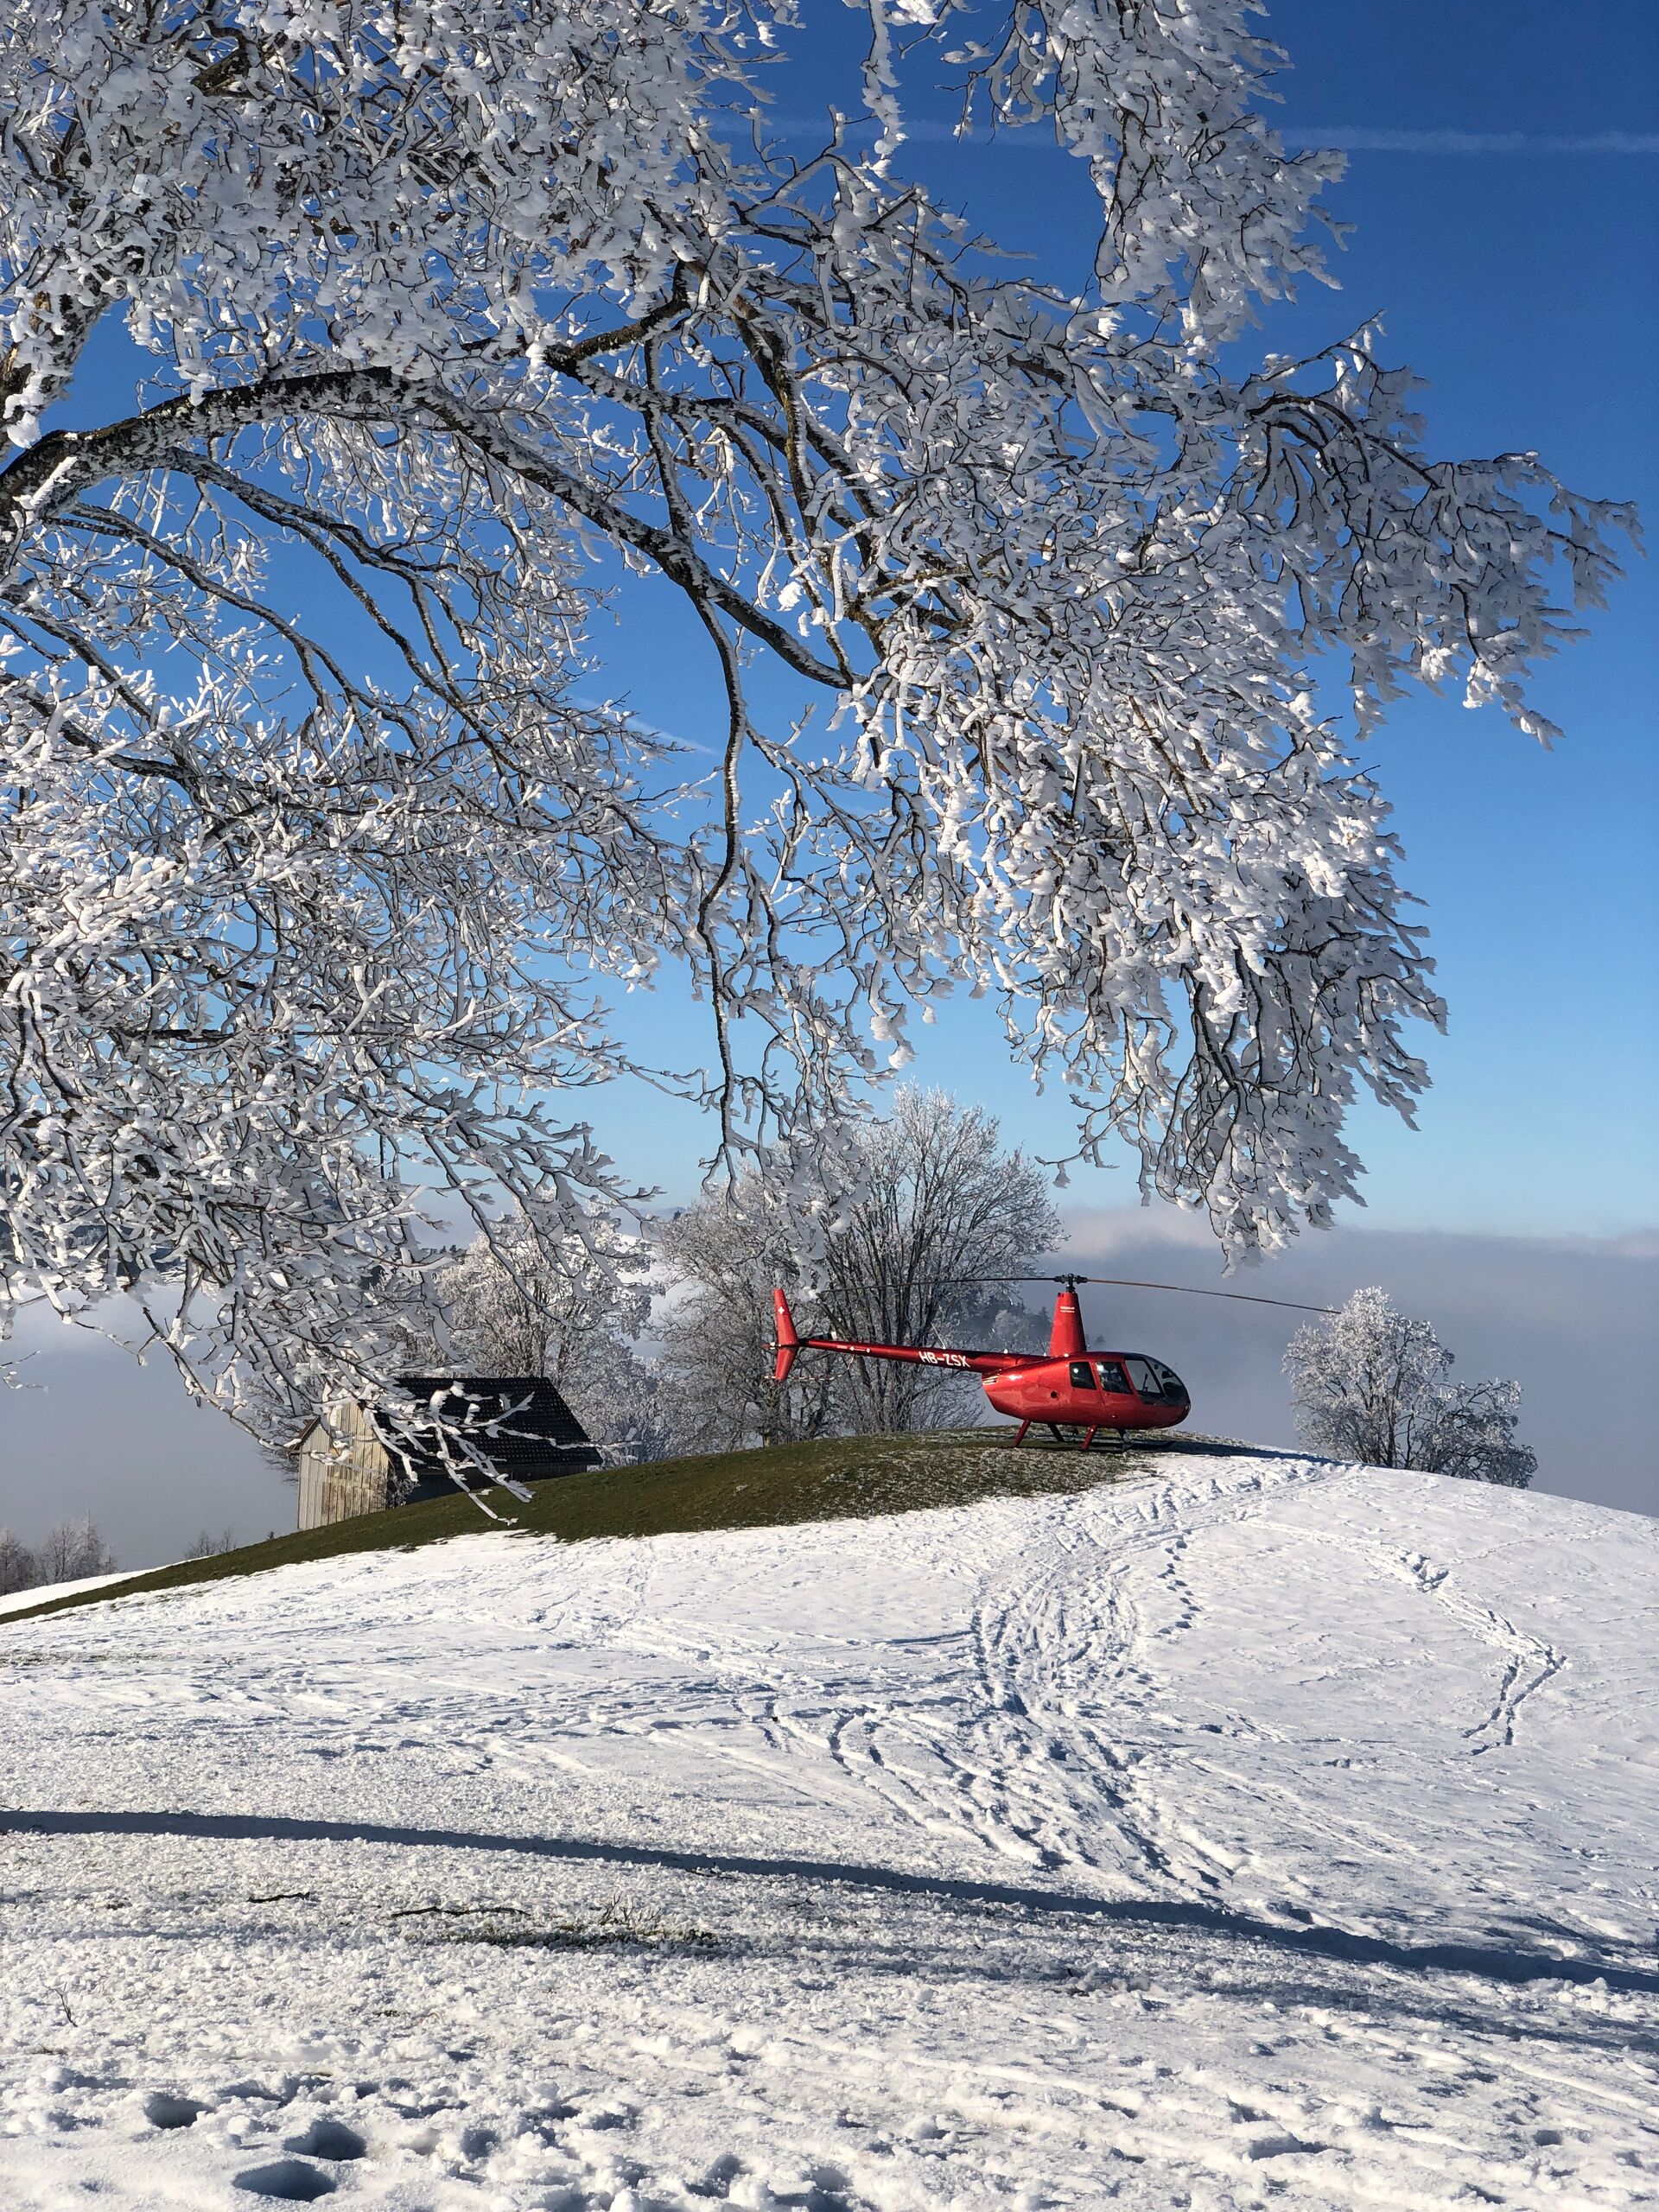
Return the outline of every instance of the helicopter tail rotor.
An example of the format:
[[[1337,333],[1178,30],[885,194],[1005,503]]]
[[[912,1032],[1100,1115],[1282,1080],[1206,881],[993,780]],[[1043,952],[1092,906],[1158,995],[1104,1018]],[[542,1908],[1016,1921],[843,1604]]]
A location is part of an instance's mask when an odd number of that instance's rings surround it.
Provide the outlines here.
[[[788,1381],[798,1350],[799,1341],[785,1293],[781,1287],[774,1288],[774,1304],[776,1331],[776,1357],[774,1370],[774,1381],[779,1387]]]

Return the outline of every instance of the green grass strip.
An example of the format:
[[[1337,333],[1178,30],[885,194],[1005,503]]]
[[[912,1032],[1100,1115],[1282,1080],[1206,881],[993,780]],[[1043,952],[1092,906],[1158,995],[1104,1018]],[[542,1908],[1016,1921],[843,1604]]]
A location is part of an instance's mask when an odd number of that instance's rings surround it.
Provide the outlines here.
[[[523,1502],[498,1489],[487,1493],[496,1522],[461,1493],[264,1541],[212,1557],[178,1563],[0,1617],[0,1626],[137,1594],[184,1588],[286,1566],[387,1548],[409,1548],[462,1535],[521,1530],[569,1541],[766,1528],[969,1505],[983,1498],[1079,1492],[1105,1483],[1147,1476],[1167,1451],[1229,1455],[1245,1447],[1193,1436],[1145,1439],[1123,1452],[1105,1446],[1089,1454],[1046,1444],[1014,1447],[1007,1433],[973,1429],[847,1439],[674,1459],[635,1468],[602,1469],[543,1482]]]

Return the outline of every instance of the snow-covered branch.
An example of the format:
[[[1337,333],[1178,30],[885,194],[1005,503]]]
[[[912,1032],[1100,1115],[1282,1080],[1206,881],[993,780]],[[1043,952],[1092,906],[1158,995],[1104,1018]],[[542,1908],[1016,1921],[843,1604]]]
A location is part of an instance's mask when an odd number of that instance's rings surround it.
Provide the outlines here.
[[[1406,1026],[1440,1016],[1420,934],[1402,919],[1385,804],[1314,697],[1313,661],[1341,657],[1363,727],[1409,681],[1457,684],[1543,735],[1527,681],[1606,588],[1626,511],[1567,493],[1532,455],[1437,460],[1370,334],[1236,377],[1217,348],[1262,299],[1319,273],[1318,195],[1335,161],[1287,155],[1259,114],[1276,55],[1249,33],[1244,0],[1129,0],[1109,10],[1025,8],[968,60],[970,92],[1006,123],[1043,122],[1088,163],[1103,202],[1099,258],[1070,291],[1005,273],[902,178],[903,79],[951,33],[949,10],[875,0],[866,82],[880,143],[850,124],[804,162],[762,153],[766,53],[787,43],[796,8],[477,0],[188,1],[161,11],[125,0],[0,1],[0,393],[15,454],[0,476],[0,1045],[8,1305],[45,1297],[73,1313],[127,1290],[201,1385],[238,1394],[239,1375],[385,1374],[401,1283],[427,1266],[423,1192],[555,1211],[573,1228],[626,1198],[584,1126],[546,1102],[625,1069],[597,991],[680,968],[715,1009],[714,1071],[681,1086],[717,1109],[727,1155],[833,1120],[950,989],[994,993],[1015,1050],[1079,1096],[1085,1149],[1128,1137],[1149,1187],[1207,1207],[1235,1252],[1281,1241],[1354,1187],[1342,1119],[1360,1085],[1405,1112],[1425,1079]],[[714,782],[593,690],[594,613],[648,571],[683,595],[716,658],[730,713]],[[117,316],[155,359],[156,385],[102,425],[43,429],[100,321]],[[823,702],[818,721],[770,727],[748,696],[757,654]]]

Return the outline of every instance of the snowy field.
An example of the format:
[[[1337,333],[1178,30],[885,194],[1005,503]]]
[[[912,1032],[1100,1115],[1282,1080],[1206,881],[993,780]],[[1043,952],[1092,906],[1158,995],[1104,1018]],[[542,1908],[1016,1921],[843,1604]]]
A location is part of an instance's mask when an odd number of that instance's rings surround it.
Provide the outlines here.
[[[364,1555],[0,1627],[4,1770],[0,2200],[9,2212],[220,2212],[320,2196],[404,2212],[697,2212],[713,2203],[820,2212],[956,2207],[1618,2207],[1659,2204],[1659,1526],[1565,1501],[1266,1456],[1162,1460],[1157,1475],[1088,1493],[859,1522],[578,1546],[482,1533],[410,1554]]]

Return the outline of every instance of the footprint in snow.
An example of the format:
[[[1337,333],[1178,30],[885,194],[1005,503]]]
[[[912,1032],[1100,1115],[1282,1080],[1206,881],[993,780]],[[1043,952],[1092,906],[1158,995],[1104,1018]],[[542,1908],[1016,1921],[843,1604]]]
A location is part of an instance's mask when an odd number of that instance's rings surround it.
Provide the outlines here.
[[[233,2186],[239,2190],[258,2196],[285,2202],[309,2202],[334,2191],[337,2184],[330,2176],[296,2158],[289,2158],[245,2171],[234,2177]]]
[[[1329,2146],[1319,2143],[1303,2140],[1287,2132],[1277,2130],[1254,2138],[1246,2144],[1246,2156],[1253,2161],[1292,2155],[1319,2155]]]
[[[175,2130],[191,2126],[207,2106],[193,2098],[157,2092],[148,2096],[144,2104],[145,2117],[152,2126],[162,2130]]]
[[[299,2152],[335,2162],[353,2161],[365,2157],[367,2148],[365,2139],[354,2130],[337,2121],[324,2117],[314,2120],[302,2133],[286,2140],[283,2148],[292,2152]]]

